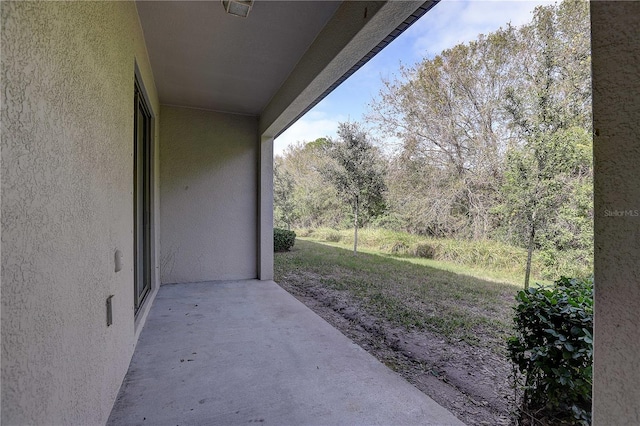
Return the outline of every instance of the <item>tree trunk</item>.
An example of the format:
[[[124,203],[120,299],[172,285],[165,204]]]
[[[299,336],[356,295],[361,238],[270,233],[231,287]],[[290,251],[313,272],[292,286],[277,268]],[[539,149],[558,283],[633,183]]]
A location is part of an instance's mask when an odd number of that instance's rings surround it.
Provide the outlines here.
[[[356,197],[355,205],[355,209],[354,228],[354,255],[357,254],[358,233],[358,223],[359,205],[358,200]]]
[[[534,247],[535,225],[531,223],[531,230],[529,238],[528,247],[527,262],[526,266],[525,279],[524,288],[526,291],[529,287],[529,282],[531,269],[532,255]]]

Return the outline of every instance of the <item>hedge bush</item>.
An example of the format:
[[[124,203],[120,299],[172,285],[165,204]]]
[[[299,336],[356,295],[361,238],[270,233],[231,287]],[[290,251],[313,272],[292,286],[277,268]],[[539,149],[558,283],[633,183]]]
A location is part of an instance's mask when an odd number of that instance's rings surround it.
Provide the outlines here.
[[[539,287],[521,291],[515,296],[519,303],[515,308],[515,320],[516,335],[508,339],[509,356],[521,374],[523,385],[522,412],[528,416],[535,411],[538,418],[545,417],[552,423],[590,424],[591,419],[593,343],[593,279],[580,280],[563,277],[552,287]]]
[[[296,236],[295,232],[283,229],[278,228],[274,228],[274,252],[281,252],[288,251],[294,246]]]
[[[418,243],[412,246],[412,254],[417,257],[429,259],[434,259],[436,252],[433,246],[426,243]]]

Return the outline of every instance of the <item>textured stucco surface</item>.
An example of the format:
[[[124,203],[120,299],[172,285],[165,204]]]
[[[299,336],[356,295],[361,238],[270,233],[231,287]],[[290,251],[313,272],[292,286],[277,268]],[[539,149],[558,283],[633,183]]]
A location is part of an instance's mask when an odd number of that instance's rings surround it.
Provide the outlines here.
[[[592,35],[595,183],[595,315],[594,379],[594,425],[640,425],[640,153],[640,2],[618,2],[596,1],[591,3]]]
[[[133,2],[2,2],[2,135],[1,139],[2,199],[2,425],[103,424],[107,418],[136,344],[133,305],[133,214],[132,191],[133,80],[136,60],[154,111],[158,112],[158,102],[135,6]],[[106,327],[105,299],[113,294],[114,325]],[[118,248],[123,254],[123,271],[114,272],[114,253]]]
[[[258,274],[258,198],[259,148],[256,117],[221,113],[202,110],[167,106],[161,106],[160,142],[160,197],[161,243],[160,266],[162,283],[176,283],[256,278]]]

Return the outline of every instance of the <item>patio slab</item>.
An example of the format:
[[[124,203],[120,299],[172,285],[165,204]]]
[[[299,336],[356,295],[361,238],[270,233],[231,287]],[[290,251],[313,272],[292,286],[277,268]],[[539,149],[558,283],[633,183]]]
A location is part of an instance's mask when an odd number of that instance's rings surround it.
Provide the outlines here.
[[[140,337],[127,374],[108,422],[109,425],[230,425],[253,423],[284,425],[464,425],[458,419],[351,341],[272,281],[214,282],[166,285],[161,287]]]

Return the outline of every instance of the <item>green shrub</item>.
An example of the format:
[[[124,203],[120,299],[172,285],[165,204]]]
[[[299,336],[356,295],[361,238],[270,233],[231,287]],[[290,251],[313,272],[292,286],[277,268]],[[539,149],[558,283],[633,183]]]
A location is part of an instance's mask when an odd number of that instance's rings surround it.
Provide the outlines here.
[[[274,228],[274,251],[277,252],[289,251],[294,245],[296,236],[295,232],[282,229],[278,228]]]
[[[428,244],[424,243],[418,243],[412,246],[412,254],[417,257],[429,259],[434,259],[435,255],[435,251],[434,247]]]
[[[540,277],[544,279],[551,279],[558,276],[587,276],[593,269],[593,254],[585,250],[565,250],[559,251],[555,249],[544,249],[535,253],[540,261],[542,267]]]
[[[523,377],[524,383],[522,406],[523,414],[542,410],[556,422],[567,421],[578,424],[590,424],[591,416],[591,401],[593,346],[593,279],[581,280],[562,277],[553,287],[538,287],[519,292],[516,298],[519,303],[515,308],[515,320],[516,335],[508,339],[509,356]]]

